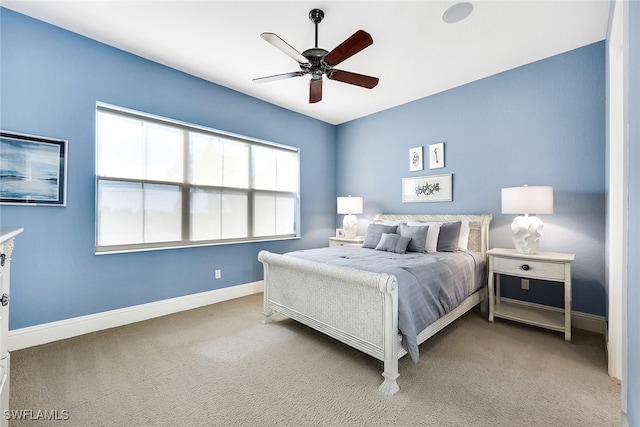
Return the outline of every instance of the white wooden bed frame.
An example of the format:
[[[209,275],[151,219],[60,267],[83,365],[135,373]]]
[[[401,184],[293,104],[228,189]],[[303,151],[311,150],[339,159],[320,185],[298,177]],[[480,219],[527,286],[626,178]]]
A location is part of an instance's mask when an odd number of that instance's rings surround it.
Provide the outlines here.
[[[383,382],[378,388],[384,395],[394,395],[398,390],[398,359],[408,353],[401,345],[398,330],[398,300],[397,281],[394,275],[374,273],[341,266],[337,266],[262,251],[257,255],[264,268],[264,323],[270,323],[272,313],[279,312],[384,362]],[[421,215],[377,214],[374,220],[394,220],[436,222],[440,223],[467,220],[470,226],[469,249],[481,253],[485,258],[488,247],[489,226],[493,215]],[[486,304],[487,290],[484,286],[462,302],[459,306],[430,325],[418,334],[418,344],[422,343],[472,308],[481,303]]]

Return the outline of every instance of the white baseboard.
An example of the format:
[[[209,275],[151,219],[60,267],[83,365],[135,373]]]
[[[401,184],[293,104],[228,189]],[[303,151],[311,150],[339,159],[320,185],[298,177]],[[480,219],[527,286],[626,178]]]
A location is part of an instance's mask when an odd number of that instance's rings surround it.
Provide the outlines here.
[[[606,330],[606,320],[604,316],[594,315],[592,314],[571,310],[571,321],[572,328],[580,329],[601,334],[605,334]],[[516,304],[535,307],[538,309],[559,312],[564,312],[563,308],[552,307],[528,302],[509,298],[502,297],[501,299],[512,304]]]
[[[102,330],[129,324],[200,307],[257,293],[263,292],[263,281],[259,281],[240,285],[149,303],[49,323],[8,331],[8,351],[13,351]]]
[[[263,292],[263,281],[249,283],[160,301],[64,320],[8,331],[8,351],[13,351],[102,330],[129,324],[237,298]],[[605,317],[581,312],[572,311],[572,327],[602,334],[606,332]],[[562,311],[562,309],[544,306],[512,299],[501,298],[517,304],[532,305],[554,311]]]

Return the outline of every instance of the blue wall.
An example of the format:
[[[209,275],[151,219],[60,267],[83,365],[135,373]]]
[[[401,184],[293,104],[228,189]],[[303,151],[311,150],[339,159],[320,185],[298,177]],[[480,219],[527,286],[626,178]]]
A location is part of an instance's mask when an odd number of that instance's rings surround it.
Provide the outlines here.
[[[26,231],[17,238],[12,269],[12,302],[10,330],[255,281],[262,280],[261,264],[255,258],[260,249],[280,251],[327,245],[327,236],[334,234],[335,208],[335,127],[252,98],[0,7],[1,45],[0,70],[2,79],[0,129],[69,140],[68,207],[1,206],[1,226],[22,226]],[[97,100],[166,117],[301,148],[301,239],[281,242],[240,244],[117,255],[94,256],[95,140],[95,109]],[[213,270],[222,269],[222,279],[214,281]]]
[[[541,217],[545,225],[539,250],[576,253],[576,260],[573,266],[573,309],[599,315],[606,313],[605,264],[605,43],[601,42],[512,70],[338,126],[337,137],[337,194],[363,196],[365,214],[359,224],[360,234],[365,232],[368,219],[375,213],[490,213],[494,215],[490,236],[490,247],[512,247],[510,224],[514,217],[500,214],[500,188],[524,185],[552,185],[554,189],[555,213]],[[453,202],[403,204],[401,198],[402,177],[441,173],[453,173]],[[445,142],[445,168],[409,173],[408,151],[411,147],[423,146],[426,153],[429,144]],[[556,284],[531,281],[531,291],[505,288],[505,295],[563,307],[563,287]]]
[[[640,420],[640,352],[640,313],[638,309],[640,305],[640,244],[638,238],[640,234],[640,32],[636,30],[640,27],[640,1],[629,1],[629,43],[628,47],[629,55],[629,91],[628,95],[629,107],[629,173],[628,192],[629,196],[628,229],[628,241],[627,320],[627,417],[629,426],[640,426]],[[618,6],[623,6],[619,1]]]
[[[324,245],[341,219],[335,216],[335,195],[363,195],[366,210],[360,233],[375,212],[493,213],[491,246],[511,246],[509,225],[513,217],[500,215],[500,187],[526,184],[555,186],[555,215],[544,216],[545,231],[540,250],[574,252],[574,309],[604,316],[606,309],[604,282],[605,183],[605,50],[604,41],[335,127],[274,106],[2,8],[2,84],[0,125],[3,129],[70,140],[68,204],[67,208],[2,206],[1,225],[26,227],[16,247],[11,329],[19,328],[259,280],[262,272],[255,256],[261,248],[277,251]],[[301,148],[302,239],[298,241],[242,244],[94,257],[94,117],[96,100],[180,120]],[[401,178],[428,173],[454,173],[453,202],[406,204],[401,203]],[[445,141],[446,168],[409,173],[408,148]],[[511,296],[562,306],[562,289],[555,284],[535,283],[529,292],[514,290]],[[223,269],[223,280],[212,278],[213,268]]]

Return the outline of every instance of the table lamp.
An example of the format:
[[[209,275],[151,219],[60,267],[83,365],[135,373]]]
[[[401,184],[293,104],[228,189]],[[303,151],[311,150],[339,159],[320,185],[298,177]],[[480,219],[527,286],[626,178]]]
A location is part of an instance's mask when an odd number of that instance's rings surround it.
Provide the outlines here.
[[[528,215],[545,214],[553,214],[553,187],[549,186],[525,186],[519,187],[501,188],[502,214],[511,214],[522,215],[516,217],[512,222],[511,227],[513,234],[513,241],[517,252],[524,254],[535,254],[537,250],[542,233],[543,223],[538,217]]]
[[[363,197],[353,197],[349,196],[347,197],[337,197],[337,214],[345,214],[343,221],[343,227],[345,231],[345,237],[352,240],[356,235],[358,221],[354,214],[363,214]]]

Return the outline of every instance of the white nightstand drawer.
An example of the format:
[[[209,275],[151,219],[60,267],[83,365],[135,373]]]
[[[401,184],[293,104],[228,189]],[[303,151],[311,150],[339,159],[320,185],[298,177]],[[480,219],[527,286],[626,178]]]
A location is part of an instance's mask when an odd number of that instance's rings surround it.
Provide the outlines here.
[[[364,237],[360,236],[356,236],[355,238],[351,239],[340,237],[329,237],[329,247],[349,246],[353,245],[360,246],[364,243]]]
[[[565,263],[557,263],[545,262],[522,259],[515,259],[496,256],[494,259],[494,271],[501,274],[514,275],[521,277],[526,277],[562,281],[565,279]]]

